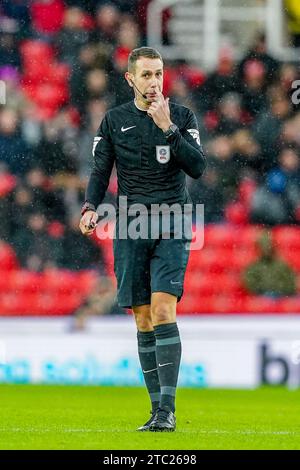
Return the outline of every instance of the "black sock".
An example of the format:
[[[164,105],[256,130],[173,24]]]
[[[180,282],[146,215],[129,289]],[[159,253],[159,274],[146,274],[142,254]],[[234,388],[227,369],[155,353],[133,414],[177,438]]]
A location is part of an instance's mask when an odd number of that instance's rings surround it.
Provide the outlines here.
[[[161,391],[160,408],[165,410],[175,412],[175,398],[181,355],[181,343],[177,323],[171,323],[169,324],[163,324],[154,327],[154,331],[156,340],[156,357],[158,368],[158,373]]]
[[[138,350],[140,362],[142,369],[144,378],[148,392],[149,393],[152,405],[152,411],[155,411],[159,407],[160,401],[160,386],[157,367],[156,358],[156,343],[155,336],[153,331],[147,332],[139,332],[139,330],[137,334],[138,344]]]

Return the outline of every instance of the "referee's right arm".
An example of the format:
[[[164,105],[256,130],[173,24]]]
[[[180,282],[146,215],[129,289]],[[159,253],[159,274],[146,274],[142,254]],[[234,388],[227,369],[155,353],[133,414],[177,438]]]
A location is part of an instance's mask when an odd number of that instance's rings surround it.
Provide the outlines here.
[[[96,208],[102,201],[105,195],[108,185],[114,162],[114,152],[112,143],[110,137],[108,118],[107,113],[98,129],[97,135],[94,139],[94,145],[93,150],[94,162],[88,185],[87,185],[85,201],[91,204]]]
[[[80,223],[80,228],[83,234],[90,235],[95,228],[98,217],[96,211],[97,207],[103,201],[108,185],[114,162],[114,151],[112,142],[110,138],[108,115],[106,114],[98,130],[97,135],[94,139],[93,151],[94,161],[92,170],[87,187],[85,195],[85,202],[82,211],[82,217]]]

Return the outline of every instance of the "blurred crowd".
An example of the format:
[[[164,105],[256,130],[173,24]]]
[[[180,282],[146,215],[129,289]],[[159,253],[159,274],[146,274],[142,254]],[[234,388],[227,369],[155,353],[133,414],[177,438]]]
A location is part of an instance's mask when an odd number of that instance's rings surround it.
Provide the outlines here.
[[[0,238],[12,244],[17,252],[21,265],[29,269],[42,270],[48,266],[83,269],[96,265],[105,271],[101,253],[92,240],[81,236],[78,231],[79,214],[91,165],[93,137],[107,109],[132,99],[132,92],[124,79],[128,55],[133,48],[146,45],[146,11],[149,0],[96,1],[90,0],[2,0],[0,8],[0,79],[6,83],[6,104],[0,107]],[[279,62],[268,54],[264,35],[259,33],[242,59],[237,62],[230,47],[221,47],[218,65],[213,72],[208,73],[184,61],[165,61],[165,94],[173,101],[193,109],[199,121],[201,138],[208,158],[208,167],[202,179],[188,182],[193,201],[205,204],[205,223],[264,224],[268,226],[300,223],[300,105],[292,100],[294,81],[300,78],[298,65]],[[113,202],[117,191],[116,176],[113,172],[106,201]],[[167,23],[171,14],[167,9],[164,19],[164,42],[168,44]]]

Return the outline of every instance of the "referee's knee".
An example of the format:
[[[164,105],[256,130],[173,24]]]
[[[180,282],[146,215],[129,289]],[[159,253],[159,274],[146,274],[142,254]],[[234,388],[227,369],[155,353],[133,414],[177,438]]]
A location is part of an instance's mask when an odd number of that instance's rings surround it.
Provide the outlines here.
[[[145,306],[135,307],[132,308],[135,318],[135,320],[138,331],[143,332],[152,331],[153,329],[151,314],[150,305],[149,306]]]
[[[159,302],[161,303],[156,303],[151,307],[152,319],[153,325],[159,325],[159,324],[175,322],[176,320],[176,309],[174,309],[174,305],[168,302]]]

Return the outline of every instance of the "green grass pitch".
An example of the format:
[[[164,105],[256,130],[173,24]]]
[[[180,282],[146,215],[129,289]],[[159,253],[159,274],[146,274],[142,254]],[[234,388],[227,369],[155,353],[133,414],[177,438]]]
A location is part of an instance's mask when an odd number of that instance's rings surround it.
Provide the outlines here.
[[[146,391],[141,388],[29,385],[0,385],[0,449],[134,449],[156,450],[175,449],[300,449],[300,390],[291,391],[281,388],[263,388],[252,391],[238,390],[196,389],[179,389],[177,396],[177,431],[173,433],[139,433],[134,430],[149,418],[149,405]]]

